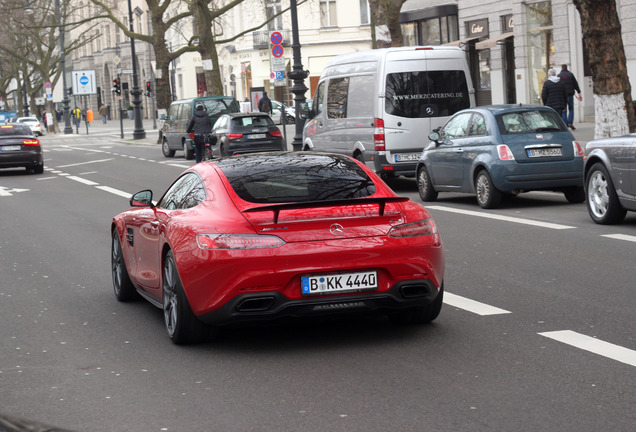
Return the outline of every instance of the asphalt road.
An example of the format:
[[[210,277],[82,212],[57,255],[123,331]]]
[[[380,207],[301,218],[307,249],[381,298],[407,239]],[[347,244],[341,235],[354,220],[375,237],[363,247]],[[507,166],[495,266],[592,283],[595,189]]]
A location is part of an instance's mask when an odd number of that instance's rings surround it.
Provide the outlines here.
[[[570,204],[558,193],[530,193],[505,202],[500,209],[484,212],[470,195],[441,194],[437,202],[428,205],[442,235],[447,255],[445,306],[434,324],[417,327],[395,327],[382,317],[305,323],[275,327],[253,327],[224,331],[218,341],[189,347],[174,346],[164,332],[162,312],[145,302],[122,304],[115,300],[111,285],[109,224],[112,216],[127,208],[130,194],[149,187],[159,196],[177,175],[193,163],[182,158],[164,159],[158,145],[104,135],[44,136],[45,174],[28,176],[23,170],[0,170],[0,413],[26,418],[76,431],[573,431],[635,431],[636,425],[636,307],[634,253],[636,249],[636,214],[629,214],[624,224],[607,227],[593,224],[583,204]],[[419,202],[414,181],[405,179],[390,183],[397,192]]]

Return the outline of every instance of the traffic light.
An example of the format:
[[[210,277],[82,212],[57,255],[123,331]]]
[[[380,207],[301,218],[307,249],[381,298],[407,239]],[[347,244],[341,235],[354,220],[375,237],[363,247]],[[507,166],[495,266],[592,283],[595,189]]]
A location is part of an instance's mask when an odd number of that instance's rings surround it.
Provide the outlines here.
[[[146,93],[145,95],[149,98],[152,92],[151,85],[151,83],[152,82],[148,81],[146,83]]]
[[[122,95],[121,94],[121,86],[119,78],[117,78],[113,80],[113,92],[118,96]]]
[[[68,87],[67,91],[67,95],[70,96],[74,95],[73,94],[73,90],[72,86],[70,87]]]

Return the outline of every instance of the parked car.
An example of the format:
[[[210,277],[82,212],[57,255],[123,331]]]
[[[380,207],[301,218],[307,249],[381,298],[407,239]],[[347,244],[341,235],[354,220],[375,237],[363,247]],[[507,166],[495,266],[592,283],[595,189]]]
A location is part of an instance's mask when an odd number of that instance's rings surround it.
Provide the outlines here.
[[[272,114],[271,116],[275,124],[282,124],[282,118],[281,114],[282,108],[282,103],[271,99],[272,109]],[[285,124],[294,124],[296,115],[294,107],[285,105]]]
[[[416,180],[422,201],[436,201],[439,192],[459,192],[476,194],[478,204],[483,208],[496,208],[504,195],[536,190],[546,190],[562,192],[570,203],[579,203],[585,200],[583,173],[584,153],[583,149],[554,110],[545,106],[501,105],[463,110],[452,116],[440,130],[429,135],[431,142],[423,151],[416,169]]]
[[[226,96],[209,96],[175,101],[171,104],[166,117],[163,123],[163,128],[160,135],[162,140],[162,152],[165,157],[169,158],[174,157],[176,151],[184,151],[185,158],[188,160],[194,159],[194,149],[191,144],[188,133],[186,131],[188,125],[193,115],[196,105],[202,104],[210,118],[210,124],[213,125],[220,115],[240,111],[240,107],[238,102],[234,97]]]
[[[8,124],[0,125],[0,168],[24,167],[29,171],[38,174],[42,174],[44,169],[43,160],[43,153],[39,141],[35,136],[28,124],[15,122]]]
[[[132,195],[130,204],[133,208],[114,217],[111,226],[111,267],[115,297],[121,301],[132,301],[140,295],[163,310],[167,333],[174,343],[180,344],[211,338],[221,326],[273,321],[282,318],[380,312],[400,324],[428,323],[438,316],[442,306],[445,260],[443,243],[431,215],[422,205],[397,195],[368,168],[347,156],[302,152],[242,154],[197,164],[182,173],[155,204],[150,189]]]
[[[225,156],[246,153],[258,152],[281,151],[286,150],[286,145],[283,140],[281,131],[274,123],[270,116],[265,113],[257,112],[251,112],[249,113],[235,113],[223,115],[218,119],[213,128],[212,133],[216,138],[216,143],[213,147],[212,152],[214,156]]]
[[[26,124],[30,127],[34,134],[41,136],[43,133],[43,127],[40,121],[35,116],[32,116],[28,117],[21,117],[17,118],[17,122]]]
[[[586,145],[587,157],[585,165],[585,180],[588,211],[593,221],[599,224],[613,224],[621,222],[624,218],[627,211],[636,211],[636,134],[630,134],[622,137],[608,138],[591,141]]]

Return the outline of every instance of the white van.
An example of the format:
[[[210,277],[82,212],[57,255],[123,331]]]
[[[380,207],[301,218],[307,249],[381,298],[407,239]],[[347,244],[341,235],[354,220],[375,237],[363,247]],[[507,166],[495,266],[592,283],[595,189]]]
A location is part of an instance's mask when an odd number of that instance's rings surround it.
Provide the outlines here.
[[[342,153],[356,158],[378,173],[386,177],[399,176],[414,176],[416,164],[432,130],[443,125],[450,116],[459,110],[475,106],[474,92],[466,59],[462,50],[456,47],[428,46],[391,48],[363,51],[336,56],[327,65],[320,78],[303,132],[303,150]]]

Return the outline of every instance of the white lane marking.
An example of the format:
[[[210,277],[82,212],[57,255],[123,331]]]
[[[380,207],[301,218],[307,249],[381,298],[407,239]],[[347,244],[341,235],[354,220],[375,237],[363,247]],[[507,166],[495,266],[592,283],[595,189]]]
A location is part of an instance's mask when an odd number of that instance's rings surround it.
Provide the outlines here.
[[[39,177],[35,180],[39,181],[44,180],[55,179],[59,177],[56,176],[53,176],[49,177]]]
[[[597,354],[632,366],[636,366],[636,351],[617,345],[610,343],[569,330],[556,331],[539,333],[539,335]]]
[[[633,236],[621,234],[610,234],[606,235],[600,235],[603,237],[620,240],[628,241],[632,242],[636,242],[636,236]]]
[[[505,310],[472,300],[467,298],[452,294],[448,292],[444,292],[443,302],[449,305],[483,316],[490,315],[507,314],[512,312]]]
[[[8,187],[5,192],[5,187],[0,187],[0,196],[12,196],[11,192],[10,194]]]
[[[166,163],[165,165],[176,167],[183,168],[189,168],[193,165],[188,165],[172,163]]]
[[[424,205],[428,209],[444,211],[492,219],[528,225],[536,226],[546,228],[559,230],[576,228],[577,227],[546,222],[542,222],[533,220],[506,216],[496,214],[451,208],[449,207]]]
[[[71,179],[78,182],[91,186],[95,186],[99,184],[90,180],[75,176],[68,176],[67,178]]]
[[[95,163],[105,162],[113,160],[113,158],[111,158],[107,159],[98,160],[83,162],[79,163],[71,164],[59,166],[56,168],[63,168],[77,166]]]
[[[96,186],[96,188],[113,194],[119,196],[126,198],[130,198],[133,194],[126,192],[113,188],[106,186]]]

